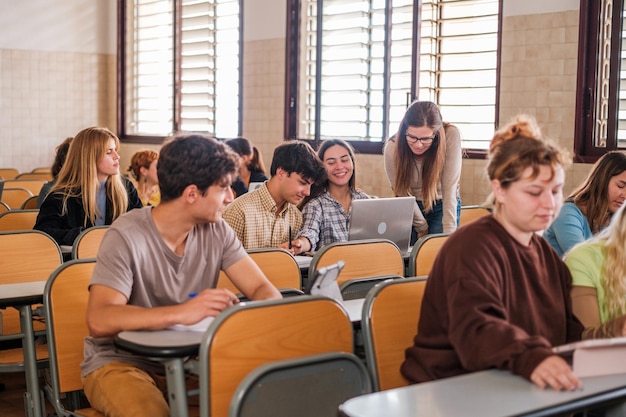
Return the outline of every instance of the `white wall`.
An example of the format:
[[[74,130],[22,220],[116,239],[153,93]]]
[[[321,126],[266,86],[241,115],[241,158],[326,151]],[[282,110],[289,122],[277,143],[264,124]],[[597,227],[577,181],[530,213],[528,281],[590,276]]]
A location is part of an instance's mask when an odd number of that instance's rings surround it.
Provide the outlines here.
[[[112,0],[0,0],[0,49],[96,53],[115,54],[116,48],[116,1]]]

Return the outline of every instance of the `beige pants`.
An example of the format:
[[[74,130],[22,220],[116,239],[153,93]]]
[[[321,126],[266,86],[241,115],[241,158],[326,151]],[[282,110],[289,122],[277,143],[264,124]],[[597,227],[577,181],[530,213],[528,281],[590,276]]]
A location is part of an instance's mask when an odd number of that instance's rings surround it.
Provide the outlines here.
[[[115,361],[110,363],[86,376],[83,381],[84,392],[92,407],[101,412],[107,417],[122,417],[126,416],[143,417],[169,417],[169,408],[166,398],[166,383],[165,376],[152,374],[124,362]]]

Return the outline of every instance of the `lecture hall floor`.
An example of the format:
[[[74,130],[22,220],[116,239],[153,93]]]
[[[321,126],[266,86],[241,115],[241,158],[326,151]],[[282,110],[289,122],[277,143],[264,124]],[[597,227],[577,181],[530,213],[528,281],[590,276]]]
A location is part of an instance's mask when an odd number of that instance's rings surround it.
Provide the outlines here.
[[[18,373],[0,373],[0,383],[5,385],[6,387],[4,391],[0,391],[0,416],[5,417],[24,417],[25,413],[23,403],[23,394],[26,390],[26,386],[23,372]],[[46,416],[54,412],[52,405],[46,400]]]

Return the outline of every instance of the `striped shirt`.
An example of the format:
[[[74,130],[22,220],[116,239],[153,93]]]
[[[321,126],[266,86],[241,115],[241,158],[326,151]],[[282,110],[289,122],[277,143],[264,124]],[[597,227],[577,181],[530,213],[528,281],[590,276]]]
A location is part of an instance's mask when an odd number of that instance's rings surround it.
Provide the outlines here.
[[[304,223],[302,229],[297,237],[305,237],[310,241],[312,250],[317,250],[327,244],[338,241],[347,241],[350,220],[351,206],[347,214],[342,205],[331,196],[328,192],[324,193],[313,199],[308,202],[303,209],[303,219]],[[352,191],[352,200],[371,198],[367,194],[361,191]]]
[[[278,213],[278,208],[267,187],[266,182],[262,186],[235,199],[226,209],[223,215],[224,220],[231,226],[241,241],[245,249],[253,249],[271,247],[276,247],[285,242],[289,241],[289,231],[290,225],[293,239],[300,230],[303,222],[300,210],[293,204],[286,202],[282,210]]]

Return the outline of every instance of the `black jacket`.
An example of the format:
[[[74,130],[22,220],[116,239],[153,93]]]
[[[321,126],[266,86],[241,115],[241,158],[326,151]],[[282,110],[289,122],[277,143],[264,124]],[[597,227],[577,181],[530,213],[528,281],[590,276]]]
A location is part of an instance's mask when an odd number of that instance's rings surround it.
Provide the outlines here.
[[[49,194],[41,205],[34,229],[42,231],[48,234],[60,245],[73,245],[75,238],[79,235],[82,230],[94,226],[88,219],[85,225],[85,211],[80,197],[72,197],[67,200],[67,209],[64,215],[61,215],[63,206],[63,194],[57,191]],[[128,193],[128,211],[135,208],[141,208],[142,204],[134,186],[128,179],[123,178],[124,184]],[[105,224],[109,226],[112,222],[112,203],[107,196],[107,204]]]

